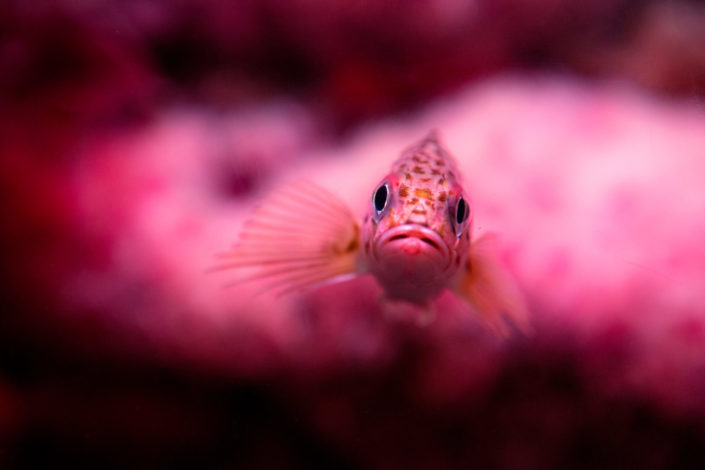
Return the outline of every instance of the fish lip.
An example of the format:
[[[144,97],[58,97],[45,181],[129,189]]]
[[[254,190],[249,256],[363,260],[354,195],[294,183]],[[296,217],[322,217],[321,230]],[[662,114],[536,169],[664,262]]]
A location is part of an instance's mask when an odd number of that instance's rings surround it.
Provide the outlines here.
[[[387,230],[379,238],[376,245],[381,247],[394,240],[412,237],[420,239],[440,252],[444,259],[448,258],[450,254],[450,250],[443,238],[435,231],[425,226],[417,224],[404,224]]]

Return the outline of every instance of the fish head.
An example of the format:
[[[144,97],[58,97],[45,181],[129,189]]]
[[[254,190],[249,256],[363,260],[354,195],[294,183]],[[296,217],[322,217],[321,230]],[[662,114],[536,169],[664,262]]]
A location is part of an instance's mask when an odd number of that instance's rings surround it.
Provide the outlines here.
[[[472,213],[470,205],[462,187],[458,182],[454,162],[433,157],[433,153],[429,151],[425,157],[418,151],[429,145],[428,140],[407,151],[393,167],[393,171],[382,179],[372,192],[368,212],[363,220],[362,235],[363,250],[368,270],[376,276],[390,296],[421,303],[426,299],[434,296],[445,287],[462,262],[466,259],[469,248]],[[434,140],[430,144],[432,151],[438,143]]]

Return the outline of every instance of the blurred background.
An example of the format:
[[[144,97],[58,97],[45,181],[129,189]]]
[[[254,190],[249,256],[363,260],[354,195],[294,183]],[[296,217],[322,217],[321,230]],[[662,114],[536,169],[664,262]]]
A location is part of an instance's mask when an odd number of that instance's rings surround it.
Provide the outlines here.
[[[50,462],[102,468],[484,468],[520,469],[703,468],[705,461],[705,141],[705,3],[697,1],[431,0],[389,1],[340,0],[8,1],[0,7],[0,468],[34,468]],[[471,311],[447,294],[435,301],[436,321],[426,328],[384,318],[375,281],[365,276],[288,298],[253,297],[247,287],[222,289],[229,276],[205,274],[214,254],[235,242],[241,224],[262,196],[290,180],[306,178],[336,192],[361,215],[374,186],[401,150],[432,128],[437,128],[462,169],[474,207],[476,232],[494,231],[502,236],[502,258],[526,295],[537,334],[500,342],[487,333]]]

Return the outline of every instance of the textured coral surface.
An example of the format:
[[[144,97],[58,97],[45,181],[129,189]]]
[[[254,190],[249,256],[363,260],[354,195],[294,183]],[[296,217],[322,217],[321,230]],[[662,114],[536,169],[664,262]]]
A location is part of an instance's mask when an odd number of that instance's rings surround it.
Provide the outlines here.
[[[0,7],[0,308],[0,467],[23,468],[58,462],[98,468],[503,468],[703,468],[705,460],[705,68],[702,6],[694,2],[585,2],[584,7],[562,1],[317,2],[245,1],[235,8],[216,1],[102,2],[8,2]],[[254,296],[255,286],[224,288],[230,273],[208,273],[215,252],[228,248],[258,201],[289,181],[307,179],[335,192],[362,216],[374,186],[403,148],[433,128],[437,128],[462,169],[474,213],[476,234],[497,232],[501,258],[527,297],[536,334],[501,341],[488,333],[471,309],[447,293],[432,303],[437,319],[426,327],[384,314],[378,285],[369,275],[287,297]]]

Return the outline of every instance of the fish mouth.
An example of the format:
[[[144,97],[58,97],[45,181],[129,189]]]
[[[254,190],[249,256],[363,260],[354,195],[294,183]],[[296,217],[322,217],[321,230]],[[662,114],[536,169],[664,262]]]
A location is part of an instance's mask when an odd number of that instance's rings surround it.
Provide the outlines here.
[[[409,254],[415,254],[421,252],[437,252],[436,255],[440,254],[444,260],[449,256],[449,248],[445,242],[438,233],[428,227],[416,224],[405,224],[393,228],[386,231],[379,239],[377,245],[382,248],[392,245],[401,245],[406,247]],[[408,240],[416,240],[422,243],[409,243]]]

